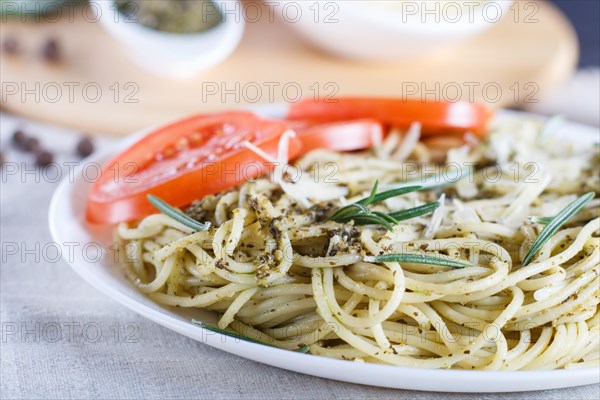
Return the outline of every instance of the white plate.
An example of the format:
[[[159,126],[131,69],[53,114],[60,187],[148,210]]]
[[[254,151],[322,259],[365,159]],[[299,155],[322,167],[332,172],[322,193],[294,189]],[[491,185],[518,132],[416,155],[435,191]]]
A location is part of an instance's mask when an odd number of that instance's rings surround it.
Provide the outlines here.
[[[565,370],[508,372],[416,369],[338,360],[283,350],[239,340],[211,332],[191,324],[192,318],[214,324],[216,318],[214,314],[202,310],[164,307],[153,302],[138,291],[126,278],[114,261],[110,249],[112,228],[90,226],[85,221],[85,202],[90,183],[83,180],[83,164],[74,174],[75,179],[63,181],[57,189],[50,205],[49,218],[50,229],[55,242],[62,246],[63,254],[68,254],[68,262],[81,277],[102,292],[137,313],[165,327],[196,340],[236,355],[274,366],[311,375],[355,383],[392,388],[452,392],[502,392],[527,391],[568,387],[600,382],[600,369],[596,368]],[[598,141],[599,133],[596,129],[576,124],[568,124],[562,132],[568,132],[570,138],[591,142]],[[123,140],[113,149],[95,155],[87,161],[101,163],[134,140],[136,135]],[[261,114],[282,115],[283,108],[279,105],[258,108]],[[78,250],[87,244],[86,251],[72,251],[73,242],[79,244]],[[101,258],[96,252],[101,250]]]

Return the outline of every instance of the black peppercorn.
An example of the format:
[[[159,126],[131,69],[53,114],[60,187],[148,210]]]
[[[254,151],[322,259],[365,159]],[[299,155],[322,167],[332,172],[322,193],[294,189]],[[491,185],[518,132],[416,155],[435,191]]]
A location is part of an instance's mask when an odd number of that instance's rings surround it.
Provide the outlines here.
[[[12,139],[13,143],[19,147],[22,148],[25,142],[28,138],[26,134],[22,131],[22,130],[18,129],[14,132]]]
[[[38,139],[33,137],[28,137],[30,138],[26,138],[22,145],[23,150],[30,152],[34,152],[35,153],[40,146],[40,143]]]
[[[19,45],[17,40],[13,37],[7,37],[3,42],[2,44],[2,48],[5,53],[13,55],[18,53],[19,51]]]
[[[45,60],[51,62],[57,62],[60,58],[60,51],[58,43],[55,39],[49,39],[44,46],[42,51],[42,55]]]
[[[52,153],[48,151],[41,149],[39,149],[36,153],[36,164],[41,167],[45,167],[49,165],[53,162],[54,157]]]
[[[76,149],[78,154],[82,157],[86,157],[90,155],[94,152],[94,145],[92,141],[89,137],[83,137],[78,143]]]

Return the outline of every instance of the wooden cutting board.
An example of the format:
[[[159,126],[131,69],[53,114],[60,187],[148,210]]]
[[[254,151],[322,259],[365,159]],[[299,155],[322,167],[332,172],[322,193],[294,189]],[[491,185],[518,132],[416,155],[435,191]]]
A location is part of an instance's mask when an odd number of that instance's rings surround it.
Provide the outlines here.
[[[340,95],[402,96],[408,94],[429,98],[455,99],[460,95],[463,99],[486,100],[494,107],[515,106],[524,101],[536,101],[545,91],[562,83],[573,73],[578,57],[577,39],[573,28],[561,13],[548,2],[535,2],[539,7],[533,18],[538,21],[527,23],[523,15],[516,22],[513,14],[509,14],[483,34],[425,56],[391,64],[366,64],[333,57],[310,46],[278,19],[270,23],[266,17],[257,23],[248,23],[243,40],[232,56],[220,65],[186,80],[174,80],[155,76],[139,68],[128,58],[127,49],[105,32],[100,24],[86,22],[77,11],[73,22],[63,18],[58,22],[24,23],[19,20],[3,21],[0,27],[1,37],[15,36],[24,51],[18,56],[2,55],[0,65],[2,84],[2,108],[24,116],[93,133],[125,134],[150,125],[161,123],[192,113],[231,108],[246,104],[295,100],[299,94],[307,96],[335,94]],[[64,56],[60,63],[53,65],[43,62],[39,56],[40,48],[49,37],[57,38]]]

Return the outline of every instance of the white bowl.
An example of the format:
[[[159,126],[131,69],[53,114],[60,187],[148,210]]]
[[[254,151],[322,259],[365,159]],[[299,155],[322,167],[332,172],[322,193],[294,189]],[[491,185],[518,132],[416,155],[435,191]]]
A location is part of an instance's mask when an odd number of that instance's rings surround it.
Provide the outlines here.
[[[98,19],[111,34],[126,45],[133,61],[143,68],[156,74],[176,78],[184,78],[191,77],[199,71],[217,65],[228,57],[235,49],[241,40],[244,29],[244,19],[240,13],[231,13],[226,10],[242,10],[241,3],[237,0],[221,0],[214,3],[223,16],[223,21],[215,27],[204,32],[185,34],[163,32],[148,28],[139,23],[129,21],[121,14],[116,11],[113,1],[100,1],[94,2],[94,10]]]
[[[503,17],[510,17],[509,10],[512,0],[495,0],[481,1],[481,5],[475,7],[472,1],[435,1],[369,0],[331,1],[327,0],[307,1],[281,0],[276,7],[276,15],[312,43],[326,51],[344,57],[366,61],[378,61],[395,60],[425,53],[468,37],[485,30],[497,23]]]

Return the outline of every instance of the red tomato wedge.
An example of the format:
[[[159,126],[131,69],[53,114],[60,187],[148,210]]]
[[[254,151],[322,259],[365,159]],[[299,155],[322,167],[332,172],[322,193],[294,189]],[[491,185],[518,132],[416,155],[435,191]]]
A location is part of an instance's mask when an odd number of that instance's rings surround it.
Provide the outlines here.
[[[89,194],[87,206],[87,220],[93,223],[108,224],[138,219],[156,212],[145,196],[149,194],[156,195],[173,206],[182,207],[206,195],[221,192],[237,185],[248,179],[263,175],[273,166],[241,144],[247,140],[275,158],[280,137],[289,127],[283,122],[262,119],[249,112],[226,113],[194,116],[162,127],[146,136],[110,161],[104,166],[100,177],[93,185]],[[299,140],[291,138],[289,146],[289,156],[293,157],[299,154],[301,147]]]
[[[491,114],[487,108],[482,105],[461,101],[452,103],[446,102],[424,102],[419,100],[403,99],[368,98],[339,98],[337,99],[319,100],[307,99],[291,105],[287,119],[294,121],[315,121],[326,122],[345,121],[368,118],[375,119],[387,125],[402,128],[407,128],[414,122],[420,122],[422,126],[422,132],[423,136],[451,133],[462,133],[469,131],[480,136],[485,136],[486,126]]]
[[[383,139],[383,129],[382,124],[374,120],[357,120],[353,121],[313,125],[309,123],[298,122],[290,126],[295,127],[298,137],[302,144],[302,152],[303,154],[318,148],[323,148],[336,151],[354,151],[369,148]]]

